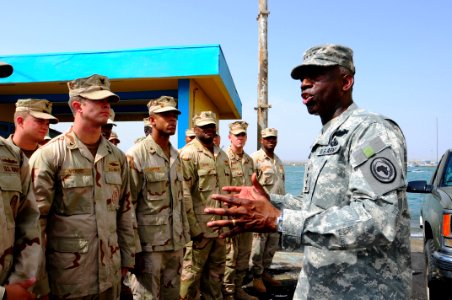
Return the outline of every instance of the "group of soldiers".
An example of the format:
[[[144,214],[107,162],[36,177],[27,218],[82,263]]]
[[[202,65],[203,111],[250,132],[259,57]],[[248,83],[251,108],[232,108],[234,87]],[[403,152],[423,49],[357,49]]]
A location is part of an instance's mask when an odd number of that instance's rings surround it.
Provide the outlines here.
[[[122,285],[130,289],[135,299],[258,299],[243,291],[244,278],[250,266],[253,274],[253,285],[258,292],[266,292],[266,286],[280,284],[267,272],[279,242],[279,233],[245,233],[225,239],[219,237],[223,229],[211,229],[206,222],[225,218],[204,213],[206,207],[222,207],[221,203],[211,199],[211,194],[224,194],[223,186],[251,186],[251,176],[255,171],[260,182],[268,193],[284,194],[284,169],[281,161],[274,152],[277,142],[277,129],[267,128],[262,131],[261,149],[250,156],[244,152],[248,124],[242,120],[229,123],[229,146],[225,152],[214,141],[218,136],[216,114],[210,111],[202,111],[193,118],[194,127],[186,132],[191,138],[183,148],[177,150],[170,144],[170,137],[175,134],[179,113],[176,99],[166,96],[151,100],[147,105],[150,117],[144,119],[146,137],[139,140],[124,154],[110,138],[119,139],[110,131],[114,125],[114,113],[110,106],[121,99],[110,90],[109,78],[99,75],[68,81],[69,104],[75,120],[69,130],[42,145],[51,124],[57,123],[58,119],[51,114],[52,103],[44,99],[19,99],[14,116],[15,132],[7,139],[0,138],[0,217],[2,236],[0,243],[0,299],[120,299]]]

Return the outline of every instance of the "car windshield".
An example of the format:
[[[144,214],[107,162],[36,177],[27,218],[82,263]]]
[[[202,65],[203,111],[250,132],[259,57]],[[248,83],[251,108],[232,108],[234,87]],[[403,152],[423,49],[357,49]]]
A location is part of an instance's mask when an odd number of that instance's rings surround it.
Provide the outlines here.
[[[443,186],[452,186],[452,153],[450,153],[447,159],[447,163],[444,174],[443,179]]]

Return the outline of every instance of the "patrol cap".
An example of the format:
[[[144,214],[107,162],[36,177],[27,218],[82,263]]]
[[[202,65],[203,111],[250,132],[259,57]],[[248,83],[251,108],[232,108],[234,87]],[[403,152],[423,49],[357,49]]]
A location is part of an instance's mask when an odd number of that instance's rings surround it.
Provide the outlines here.
[[[331,44],[326,44],[328,45],[315,46],[307,50],[304,54],[303,60],[302,64],[294,68],[291,73],[291,77],[294,79],[301,79],[308,66],[319,66],[323,67],[334,66],[341,66],[346,68],[350,70],[354,75],[355,69],[353,61],[353,50],[347,47],[339,45]]]
[[[113,126],[117,126],[114,122],[115,117],[115,113],[113,109],[111,108],[110,107],[109,113],[109,117],[107,121],[107,124],[112,124]]]
[[[117,142],[120,143],[120,141],[116,132],[112,131],[108,140],[110,141],[115,140],[119,141]]]
[[[149,117],[147,118],[143,118],[143,122],[145,127],[151,127],[150,120],[149,122]]]
[[[210,111],[201,111],[200,114],[193,117],[193,122],[195,127],[201,127],[210,124],[215,124],[216,126],[216,115],[214,112]]]
[[[261,129],[261,134],[262,138],[273,137],[277,137],[278,135],[278,131],[274,128],[266,128],[262,130]]]
[[[49,120],[49,123],[54,124],[58,123],[60,121],[51,114],[52,108],[52,104],[50,101],[43,99],[19,99],[16,103],[16,112],[27,112],[35,118]]]
[[[108,97],[108,101],[112,103],[116,103],[120,100],[119,96],[111,92],[110,87],[110,83],[109,79],[105,76],[95,74],[88,77],[76,79],[67,83],[69,90],[69,94],[70,98],[78,96],[91,100],[102,100]]]
[[[189,130],[188,128],[185,132],[185,135],[188,137],[192,137],[196,136],[196,135],[193,129],[191,127]]]
[[[232,134],[236,135],[242,133],[246,133],[248,125],[248,123],[244,121],[236,121],[229,124],[229,132]]]
[[[10,76],[13,72],[13,67],[9,64],[0,61],[0,78],[5,78]]]
[[[172,111],[178,112],[176,113],[178,114],[182,113],[177,109],[177,101],[175,98],[168,96],[161,96],[160,98],[156,99],[150,100],[147,105],[148,106],[149,114],[156,113],[160,113]]]

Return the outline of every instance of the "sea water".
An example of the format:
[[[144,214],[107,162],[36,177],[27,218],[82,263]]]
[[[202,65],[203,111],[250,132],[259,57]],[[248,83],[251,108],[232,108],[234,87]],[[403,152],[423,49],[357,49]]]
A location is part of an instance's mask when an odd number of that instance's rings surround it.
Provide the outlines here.
[[[285,185],[286,187],[286,192],[295,195],[299,195],[302,189],[304,172],[304,166],[292,165],[285,165],[286,179]],[[411,217],[411,232],[412,236],[422,236],[422,232],[420,228],[420,209],[424,198],[424,194],[411,193],[407,193],[409,210]],[[407,181],[418,180],[425,180],[429,182],[436,167],[424,167],[408,167],[407,177]]]

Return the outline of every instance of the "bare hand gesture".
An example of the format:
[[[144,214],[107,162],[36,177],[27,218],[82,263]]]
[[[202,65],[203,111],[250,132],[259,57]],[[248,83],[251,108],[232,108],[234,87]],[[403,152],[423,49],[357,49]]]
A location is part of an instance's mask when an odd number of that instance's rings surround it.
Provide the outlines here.
[[[12,299],[20,299],[27,300],[36,299],[36,296],[32,293],[27,290],[32,286],[33,286],[36,281],[35,277],[30,279],[6,285],[5,288],[6,290],[7,300]]]
[[[276,231],[276,221],[281,212],[270,203],[269,196],[257,180],[256,174],[254,172],[252,179],[253,186],[228,186],[223,188],[224,191],[234,193],[229,195],[223,195],[215,194],[210,197],[216,200],[221,201],[227,204],[228,208],[206,208],[205,213],[223,216],[231,216],[232,218],[225,220],[210,221],[206,224],[210,227],[222,227],[229,226],[231,230],[220,235],[221,238],[232,236],[246,231],[259,232],[272,232]]]

